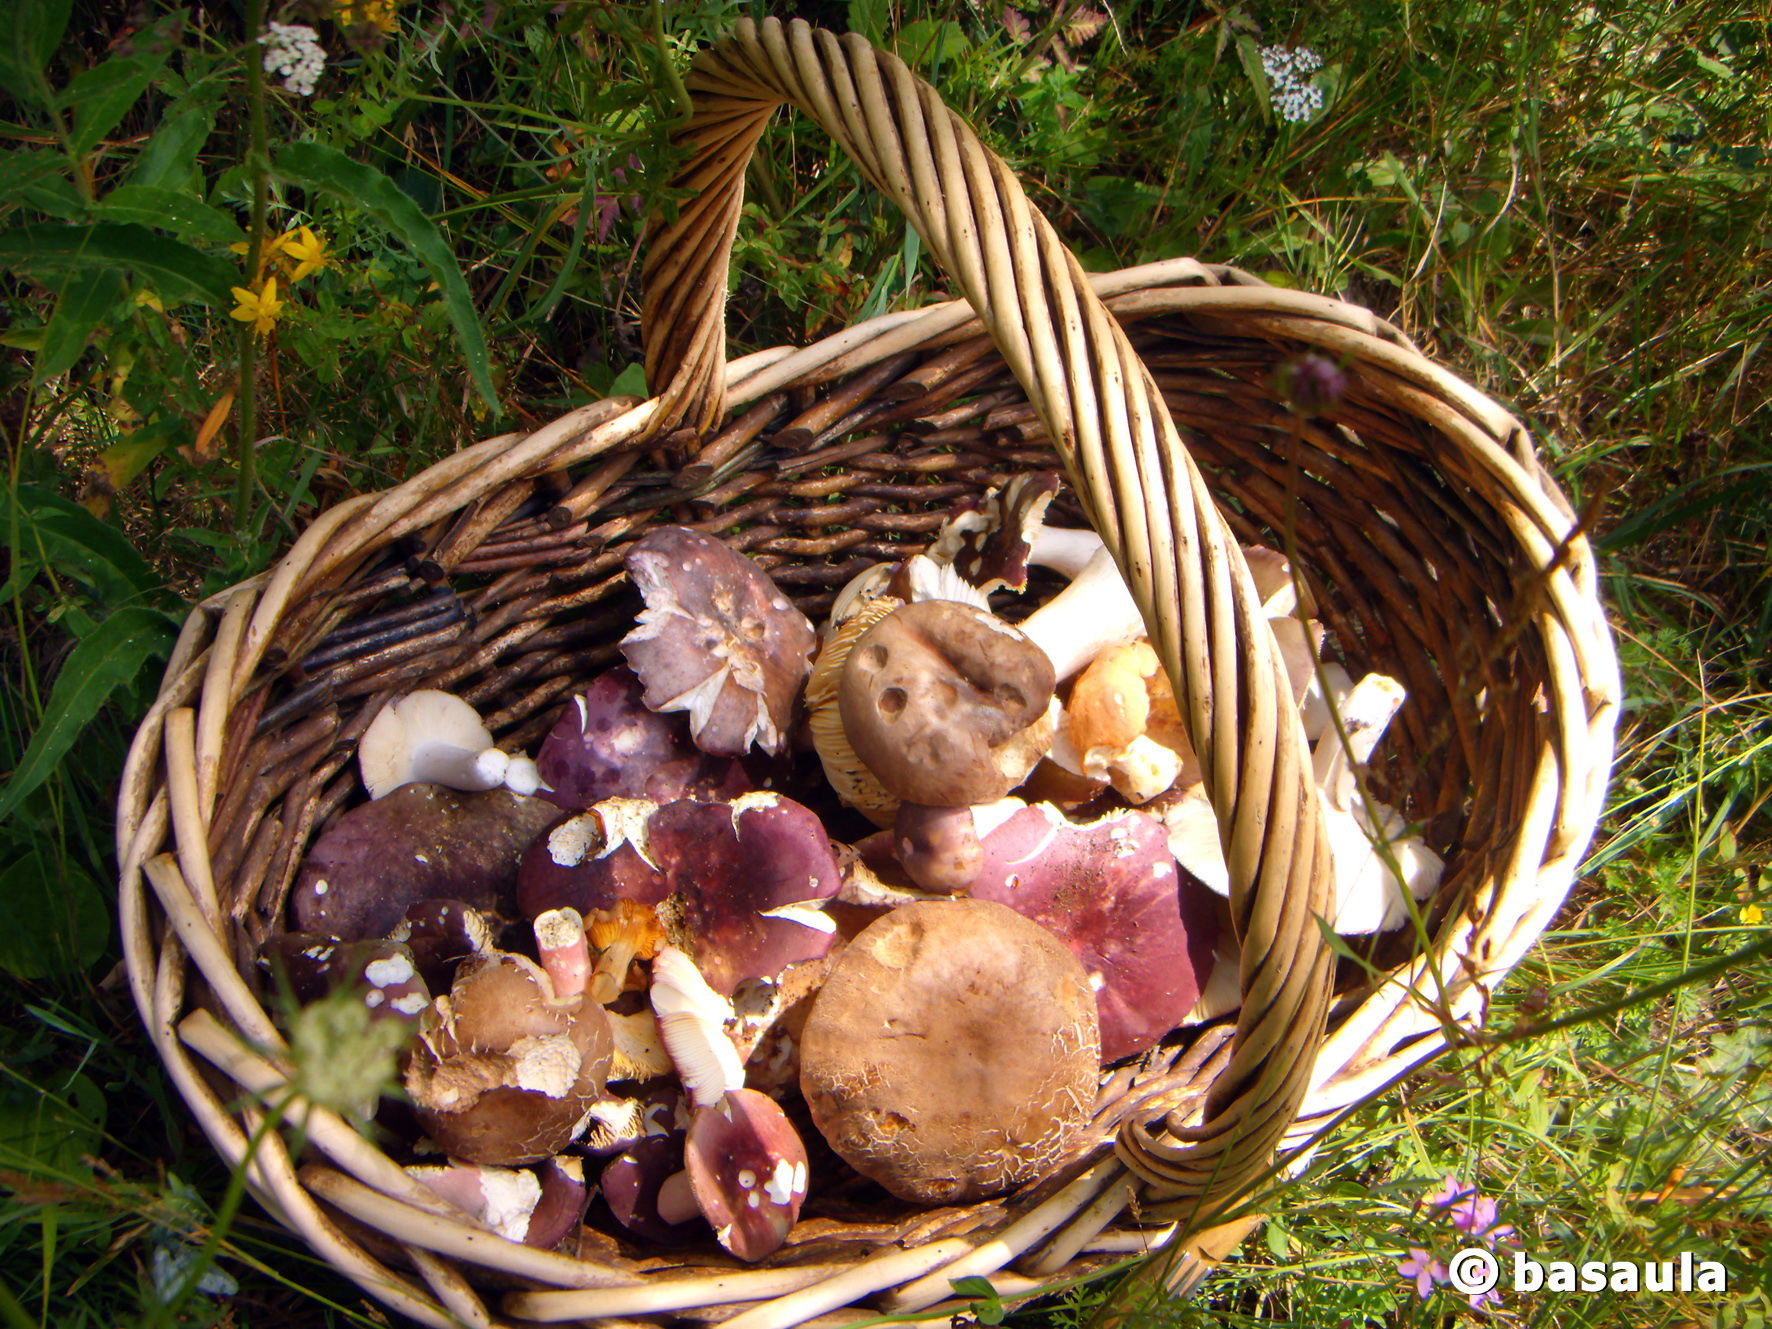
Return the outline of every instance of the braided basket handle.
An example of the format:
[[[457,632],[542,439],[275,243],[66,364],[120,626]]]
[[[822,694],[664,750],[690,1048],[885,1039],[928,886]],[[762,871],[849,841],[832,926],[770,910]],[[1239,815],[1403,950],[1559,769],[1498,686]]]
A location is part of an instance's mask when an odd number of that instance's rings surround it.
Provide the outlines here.
[[[692,154],[672,186],[691,192],[676,220],[648,236],[643,314],[648,379],[659,391],[653,434],[709,430],[723,414],[727,273],[741,208],[745,166],[775,108],[788,102],[817,121],[912,222],[927,248],[973,306],[1038,411],[1095,528],[1112,550],[1166,669],[1219,820],[1230,878],[1232,922],[1242,945],[1242,1008],[1232,1058],[1209,1092],[1200,1124],[1176,1131],[1123,1128],[1117,1151],[1158,1199],[1199,1199],[1203,1210],[1259,1181],[1308,1088],[1328,1006],[1331,957],[1316,920],[1326,910],[1330,860],[1297,706],[1238,544],[1224,523],[1148,372],[1074,259],[1007,169],[905,64],[859,39],[772,20],[738,23],[731,35],[698,57],[687,79],[696,110],[677,138]]]

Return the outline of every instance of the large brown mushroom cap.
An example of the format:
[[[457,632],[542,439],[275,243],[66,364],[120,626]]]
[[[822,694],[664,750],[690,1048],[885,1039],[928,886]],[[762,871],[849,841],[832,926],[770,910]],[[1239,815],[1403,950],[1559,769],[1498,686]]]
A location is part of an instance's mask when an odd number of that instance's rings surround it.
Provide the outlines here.
[[[933,600],[902,606],[877,622],[856,641],[845,664],[839,690],[839,706],[845,732],[856,754],[897,799],[929,806],[963,806],[1001,799],[1035,761],[1006,761],[1013,738],[1043,719],[1054,688],[1054,673],[1048,656],[1016,629],[985,612],[957,602]]]
[[[1052,934],[1000,904],[964,899],[912,904],[896,909],[862,930],[836,960],[805,1024],[800,1083],[817,1127],[843,1160],[902,1199],[929,1204],[961,1203],[1000,1193],[1044,1174],[1059,1163],[1087,1118],[1099,1084],[1099,1043],[1095,998],[1081,964]]]

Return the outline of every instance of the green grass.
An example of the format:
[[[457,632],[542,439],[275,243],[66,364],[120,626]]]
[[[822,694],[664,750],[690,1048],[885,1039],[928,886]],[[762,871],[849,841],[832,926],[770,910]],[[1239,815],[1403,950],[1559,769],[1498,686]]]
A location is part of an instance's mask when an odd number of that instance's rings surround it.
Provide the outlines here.
[[[1171,1324],[1444,1325],[1478,1320],[1444,1289],[1421,1303],[1396,1272],[1398,1258],[1450,1230],[1421,1204],[1448,1172],[1480,1186],[1539,1259],[1648,1259],[1687,1249],[1730,1269],[1728,1295],[1510,1294],[1505,1308],[1523,1325],[1762,1325],[1772,1318],[1772,984],[1765,952],[1719,971],[1717,958],[1763,942],[1772,905],[1772,566],[1772,371],[1772,32],[1760,7],[1717,0],[1635,0],[1595,9],[1502,2],[1331,6],[1126,3],[1093,35],[1030,3],[1026,38],[970,0],[855,0],[800,9],[896,46],[1004,153],[1091,268],[1190,253],[1366,303],[1528,420],[1562,482],[1592,519],[1625,666],[1627,708],[1611,810],[1567,910],[1497,997],[1485,1042],[1448,1055],[1345,1123],[1281,1195],[1272,1220],[1196,1298],[1149,1312]],[[156,1252],[196,1248],[210,1235],[228,1179],[162,1075],[113,966],[110,789],[186,601],[263,568],[325,504],[396,481],[470,439],[548,416],[634,380],[638,210],[654,199],[675,92],[666,70],[748,3],[669,4],[661,45],[647,4],[402,6],[394,32],[320,24],[333,62],[312,100],[265,93],[267,160],[255,152],[239,14],[21,1],[0,45],[0,405],[8,575],[0,640],[0,836],[1,964],[13,981],[0,994],[0,1317],[8,1326],[150,1322]],[[735,351],[826,334],[862,313],[928,300],[942,288],[890,210],[800,125],[779,124],[753,170],[731,334]],[[187,1300],[179,1323],[380,1323],[383,1316],[248,1205],[220,1237],[235,1296]],[[244,260],[226,247],[259,217],[266,235],[307,223],[327,240],[334,262],[290,286],[275,336],[256,340],[228,316]],[[1323,54],[1326,107],[1305,125],[1277,122],[1252,72],[1255,45],[1306,44]],[[122,248],[111,262],[60,259],[45,227],[98,227]],[[1098,1307],[1094,1289],[1028,1318],[1082,1321]],[[306,163],[279,156],[294,141],[323,145]],[[506,413],[496,421],[475,383],[483,374]],[[242,488],[242,420],[256,464]]]

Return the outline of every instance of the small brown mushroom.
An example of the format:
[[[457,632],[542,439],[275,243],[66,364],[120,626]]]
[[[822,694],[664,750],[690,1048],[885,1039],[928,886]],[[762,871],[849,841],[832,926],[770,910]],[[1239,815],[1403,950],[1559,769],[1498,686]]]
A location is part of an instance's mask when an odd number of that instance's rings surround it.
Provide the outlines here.
[[[494,952],[466,960],[449,995],[433,1004],[437,1018],[421,1033],[404,1081],[426,1132],[451,1157],[469,1162],[507,1165],[535,1161],[558,1153],[571,1139],[593,1104],[604,1096],[615,1044],[606,1012],[583,992],[558,992],[547,972],[524,956]]]
[[[1041,1176],[1063,1161],[1089,1115],[1099,1080],[1099,1040],[1095,998],[1083,966],[1050,932],[1000,904],[962,899],[905,905],[870,924],[839,954],[806,1022],[801,1050],[801,1087],[819,1131],[846,1162],[902,1199],[928,1204],[962,1203],[993,1195]]]

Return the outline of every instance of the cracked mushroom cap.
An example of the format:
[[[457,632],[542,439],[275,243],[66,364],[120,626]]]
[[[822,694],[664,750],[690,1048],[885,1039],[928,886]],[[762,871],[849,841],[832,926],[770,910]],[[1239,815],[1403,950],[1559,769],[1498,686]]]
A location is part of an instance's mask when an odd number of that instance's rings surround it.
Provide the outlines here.
[[[835,896],[843,878],[828,836],[815,812],[774,792],[753,792],[728,802],[678,801],[656,809],[632,799],[619,846],[566,853],[562,844],[549,845],[561,828],[532,847],[520,878],[519,903],[530,916],[551,908],[571,907],[588,917],[625,899],[656,906],[669,937],[692,957],[710,985],[725,996],[747,978],[775,978],[791,964],[820,957],[831,948],[833,933],[820,911],[791,908]],[[596,817],[608,805],[599,805],[583,815]]]
[[[1015,628],[988,613],[953,601],[929,601],[901,606],[872,625],[855,642],[844,665],[838,692],[844,732],[856,755],[896,799],[928,806],[959,807],[1000,799],[1024,777],[1040,754],[1027,757],[1013,740],[1045,719],[1055,682],[1050,658]]]
[[[801,1051],[801,1088],[818,1129],[844,1161],[903,1200],[926,1204],[957,1204],[995,1195],[1042,1176],[1062,1162],[1090,1113],[1099,1083],[1099,1044],[1095,998],[1082,965],[1050,932],[1000,904],[972,899],[906,904],[869,925],[839,954],[806,1022]]]
[[[495,952],[466,960],[449,995],[435,1002],[436,1021],[421,1033],[404,1080],[425,1132],[452,1158],[473,1163],[510,1165],[548,1158],[564,1148],[593,1104],[604,1096],[615,1044],[605,1011],[585,994],[557,995],[545,971],[524,956]]]
[[[973,897],[1001,902],[1051,931],[1077,956],[1096,995],[1103,1060],[1111,1062],[1149,1048],[1179,1024],[1195,1004],[1213,963],[1213,948],[1219,935],[1218,906],[1209,889],[1178,870],[1164,823],[1145,813],[1127,810],[1081,826],[1070,822],[1052,806],[1040,803],[1017,812],[982,838],[983,864],[970,890]]]
[[[684,527],[657,527],[630,548],[625,563],[646,604],[634,628],[621,642],[622,653],[645,687],[645,705],[658,712],[688,711],[693,740],[703,751],[721,756],[741,757],[753,743],[776,755],[783,751],[795,704],[809,671],[816,638],[811,624],[753,562],[712,538]]]

